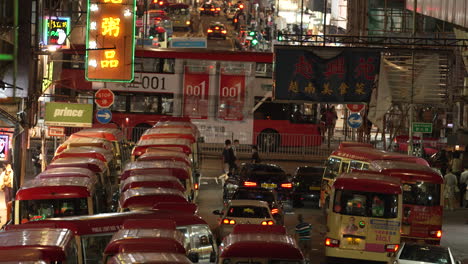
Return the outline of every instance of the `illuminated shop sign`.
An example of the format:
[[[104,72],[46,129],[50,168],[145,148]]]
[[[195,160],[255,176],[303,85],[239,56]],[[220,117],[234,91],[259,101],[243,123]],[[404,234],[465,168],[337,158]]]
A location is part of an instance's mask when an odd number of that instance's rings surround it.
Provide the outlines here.
[[[69,45],[68,36],[70,32],[70,17],[44,17],[44,44],[51,46],[56,46],[56,48],[61,48],[68,49]]]

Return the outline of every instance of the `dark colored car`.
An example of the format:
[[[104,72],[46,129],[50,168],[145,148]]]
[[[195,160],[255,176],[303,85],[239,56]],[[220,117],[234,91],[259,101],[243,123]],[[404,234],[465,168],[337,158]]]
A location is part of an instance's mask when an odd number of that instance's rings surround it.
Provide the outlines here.
[[[293,185],[290,180],[289,177],[281,167],[273,164],[266,164],[258,163],[260,164],[243,163],[240,167],[237,173],[229,178],[224,185],[223,194],[224,200],[229,200],[236,191],[238,187],[271,189],[276,191],[278,195],[278,200],[289,203],[291,202],[291,194]]]
[[[293,205],[296,207],[303,206],[305,202],[312,202],[317,207],[320,199],[321,182],[323,174],[325,168],[317,166],[302,166],[297,168],[292,180],[293,184]]]
[[[210,25],[210,26],[207,31],[207,39],[217,38],[226,39],[227,31],[226,27],[222,24],[218,23]]]
[[[270,208],[272,215],[279,224],[284,224],[284,215],[282,203],[278,199],[276,191],[274,190],[260,188],[240,187],[236,189],[230,200],[259,200],[267,202]],[[226,205],[229,201],[225,201]]]
[[[216,6],[213,4],[204,4],[199,8],[200,12],[200,15],[211,15],[213,16],[218,15],[219,17],[221,9],[221,8]]]

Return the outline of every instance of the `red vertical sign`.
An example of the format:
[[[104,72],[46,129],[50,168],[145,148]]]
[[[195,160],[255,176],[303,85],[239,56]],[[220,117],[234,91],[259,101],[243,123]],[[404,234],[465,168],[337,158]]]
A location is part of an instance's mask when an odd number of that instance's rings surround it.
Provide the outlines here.
[[[226,120],[243,120],[243,111],[245,100],[245,75],[230,75],[220,74],[219,98],[218,107],[218,118]]]
[[[184,73],[184,77],[183,94],[184,97],[183,102],[183,115],[195,119],[207,119],[208,115],[208,106],[209,84],[209,74],[204,72],[202,73],[191,73],[186,69]]]

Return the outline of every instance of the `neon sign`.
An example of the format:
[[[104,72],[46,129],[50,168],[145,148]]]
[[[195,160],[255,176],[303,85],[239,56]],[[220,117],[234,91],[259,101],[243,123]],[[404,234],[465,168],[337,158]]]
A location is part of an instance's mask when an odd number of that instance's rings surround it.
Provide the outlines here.
[[[9,157],[8,158],[9,152],[8,154],[9,148],[9,135],[1,134],[0,135],[0,161],[7,161]]]
[[[90,81],[119,82],[131,82],[134,78],[134,58],[135,12],[136,0],[88,0],[88,10],[86,42],[86,79]]]
[[[57,48],[61,48],[68,49],[69,45],[68,36],[70,32],[70,17],[44,17],[44,33],[43,40],[45,45],[54,46]]]

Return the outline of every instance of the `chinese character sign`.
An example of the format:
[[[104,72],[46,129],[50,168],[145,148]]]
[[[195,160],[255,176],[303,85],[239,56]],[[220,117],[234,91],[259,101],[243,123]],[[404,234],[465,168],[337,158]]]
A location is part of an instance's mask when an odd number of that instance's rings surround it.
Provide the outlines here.
[[[197,73],[199,72],[191,72],[186,68],[184,73],[183,100],[183,115],[189,117],[193,119],[207,119],[208,115],[209,81],[209,74],[206,72]]]
[[[86,57],[86,79],[92,81],[125,82],[131,82],[134,77],[134,60],[135,8],[135,0],[88,0],[87,38],[86,43],[87,52]]]
[[[55,46],[58,48],[65,48],[65,49],[69,48],[68,36],[70,32],[70,17],[44,17],[44,31],[43,29],[44,34],[43,38],[45,45]]]
[[[238,121],[243,120],[243,111],[245,99],[245,75],[234,75],[220,74],[220,79],[218,107],[218,118],[226,120],[234,120]]]
[[[380,57],[380,52],[360,50],[342,50],[338,52],[333,56],[321,57],[309,49],[292,48],[275,48],[275,89],[274,91],[275,99],[286,100],[296,100],[322,102],[368,102],[370,98],[376,75],[379,71]]]

